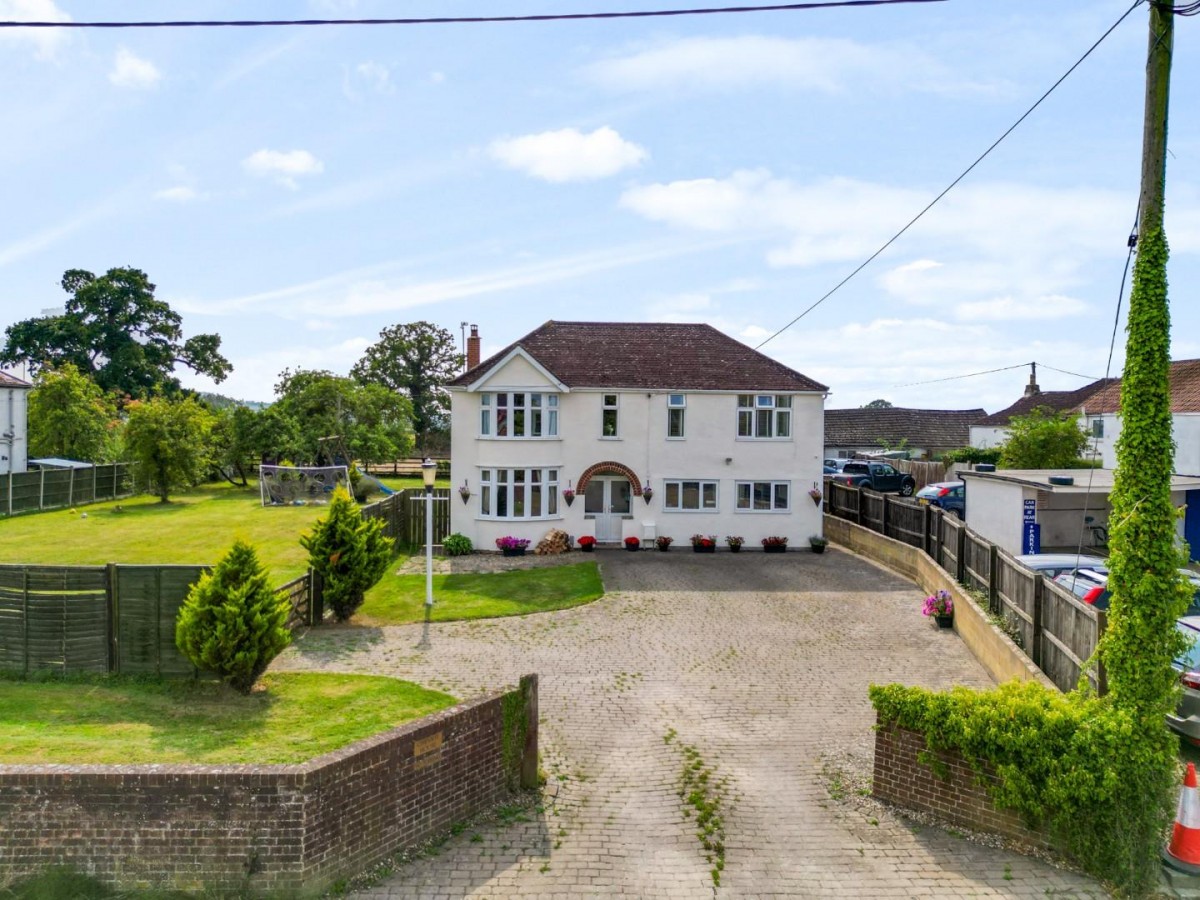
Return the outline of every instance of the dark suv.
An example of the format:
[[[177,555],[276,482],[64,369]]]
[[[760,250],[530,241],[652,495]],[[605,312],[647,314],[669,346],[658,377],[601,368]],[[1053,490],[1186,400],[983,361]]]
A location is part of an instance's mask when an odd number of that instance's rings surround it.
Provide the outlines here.
[[[878,492],[896,492],[905,497],[912,496],[916,487],[915,479],[910,475],[898,471],[889,464],[863,460],[850,460],[845,463],[841,472],[830,476],[833,481],[857,487],[865,487]]]

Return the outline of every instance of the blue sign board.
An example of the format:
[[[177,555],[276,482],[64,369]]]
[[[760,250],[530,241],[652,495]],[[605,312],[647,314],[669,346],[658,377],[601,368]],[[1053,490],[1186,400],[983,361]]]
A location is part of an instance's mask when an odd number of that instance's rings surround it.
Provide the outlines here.
[[[1023,554],[1036,554],[1040,552],[1040,525],[1032,521],[1025,521],[1023,528]]]
[[[1023,521],[1026,523],[1034,522],[1036,519],[1036,499],[1024,499],[1023,516]]]

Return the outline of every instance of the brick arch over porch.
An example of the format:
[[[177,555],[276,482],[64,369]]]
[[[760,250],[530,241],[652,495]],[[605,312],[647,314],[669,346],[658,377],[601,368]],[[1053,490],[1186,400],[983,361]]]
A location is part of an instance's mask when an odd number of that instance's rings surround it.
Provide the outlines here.
[[[613,461],[606,461],[597,463],[587,468],[577,479],[575,491],[582,494],[593,477],[600,474],[617,474],[627,478],[630,482],[633,496],[642,496],[642,486],[640,480],[631,468],[623,464]]]

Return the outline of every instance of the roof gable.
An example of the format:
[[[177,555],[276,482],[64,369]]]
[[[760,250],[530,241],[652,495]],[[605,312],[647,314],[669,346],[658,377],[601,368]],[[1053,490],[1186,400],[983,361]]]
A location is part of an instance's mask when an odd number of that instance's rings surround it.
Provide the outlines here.
[[[569,388],[656,389],[734,391],[827,392],[828,388],[705,324],[562,322],[551,320],[451,382],[451,386],[475,388],[518,347],[539,364],[556,381]]]
[[[518,345],[508,352],[478,379],[469,385],[468,390],[473,391],[480,390],[494,380],[506,387],[541,388],[552,386],[559,391],[570,390],[549,372],[523,348]]]
[[[33,386],[31,384],[6,373],[0,371],[0,388],[30,389]]]
[[[972,424],[982,426],[1007,427],[1010,423],[1011,418],[1027,415],[1035,409],[1042,408],[1063,412],[1076,410],[1086,404],[1090,409],[1092,396],[1112,386],[1112,380],[1100,379],[1074,391],[1048,391],[1024,396],[1007,408],[981,418]]]
[[[1171,361],[1169,372],[1169,381],[1172,413],[1193,413],[1200,412],[1200,359]],[[1082,410],[1090,414],[1115,413],[1119,411],[1121,379],[1111,379],[1108,384],[1081,404]]]

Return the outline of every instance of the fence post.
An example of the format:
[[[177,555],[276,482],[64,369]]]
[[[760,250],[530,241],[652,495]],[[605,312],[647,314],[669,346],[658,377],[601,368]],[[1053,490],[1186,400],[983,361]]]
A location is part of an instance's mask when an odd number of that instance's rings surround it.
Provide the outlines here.
[[[957,531],[956,570],[956,580],[961,584],[965,584],[966,568],[965,558],[966,540],[966,527],[960,524]]]
[[[530,674],[521,677],[519,687],[522,697],[525,719],[525,739],[521,764],[520,785],[522,789],[536,789],[538,785],[538,674]]]
[[[863,500],[864,492],[861,487],[854,488],[856,496],[855,520],[856,524],[861,525],[863,524]]]
[[[44,485],[46,468],[39,468],[40,475],[39,490],[39,510],[44,510]]]
[[[923,518],[922,526],[923,534],[923,549],[926,554],[932,557],[932,536],[931,532],[932,524],[932,505],[927,505],[922,508]]]
[[[1107,695],[1107,678],[1106,669],[1101,658],[1097,655],[1097,695],[1102,696]],[[1105,611],[1097,610],[1097,647],[1107,627],[1107,615]]]
[[[989,569],[988,586],[989,608],[993,614],[999,614],[1000,608],[998,576],[999,550],[996,544],[989,542]]]
[[[310,587],[310,624],[316,626],[322,624],[324,616],[323,591],[323,579],[319,572],[309,569]]]
[[[70,470],[68,494],[68,503],[65,505],[69,508],[74,505],[74,494],[75,472],[76,471],[73,466]]]
[[[93,473],[92,496],[93,502],[98,502],[97,490],[98,480],[98,465],[93,465],[92,469]]]
[[[110,563],[106,565],[106,634],[108,650],[108,656],[107,669],[109,673],[118,673],[120,668],[120,661],[118,644],[119,632],[117,621],[118,610],[117,599],[117,582],[118,570],[116,564]]]
[[[881,533],[886,537],[890,537],[889,530],[889,509],[890,511],[889,495],[883,494],[882,504],[881,525]]]
[[[1033,620],[1033,636],[1032,641],[1033,645],[1029,653],[1031,659],[1037,667],[1041,670],[1042,658],[1042,641],[1044,606],[1044,594],[1046,579],[1045,575],[1039,574],[1035,577],[1034,587]]]

